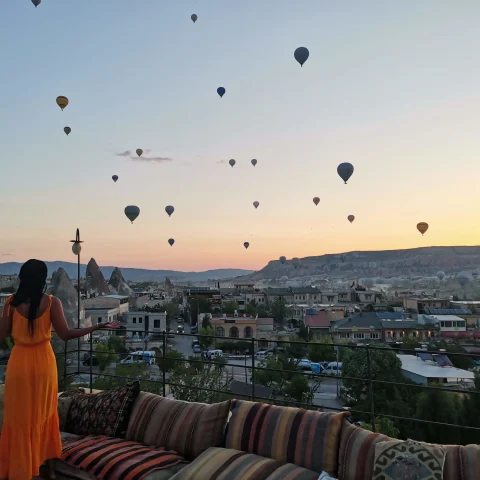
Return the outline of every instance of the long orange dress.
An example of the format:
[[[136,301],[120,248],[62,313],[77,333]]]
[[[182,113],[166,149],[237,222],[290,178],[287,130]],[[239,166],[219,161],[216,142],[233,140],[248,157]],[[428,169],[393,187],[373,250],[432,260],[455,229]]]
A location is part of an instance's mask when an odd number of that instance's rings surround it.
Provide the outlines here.
[[[20,314],[12,306],[12,334],[15,343],[7,366],[5,379],[4,420],[0,440],[0,478],[7,478],[11,480],[30,480],[34,476],[39,475],[39,469],[46,460],[60,457],[62,449],[58,413],[58,385],[56,361],[50,342],[51,336],[51,326],[50,313],[52,298],[50,297],[48,309],[35,320],[35,329],[33,338],[28,327],[28,319]],[[9,308],[10,299],[5,308]]]

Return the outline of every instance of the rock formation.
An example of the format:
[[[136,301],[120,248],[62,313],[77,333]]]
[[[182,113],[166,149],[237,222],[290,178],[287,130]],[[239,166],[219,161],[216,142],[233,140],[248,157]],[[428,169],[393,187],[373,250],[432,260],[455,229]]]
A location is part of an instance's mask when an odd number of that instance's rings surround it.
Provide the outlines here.
[[[53,273],[51,281],[51,293],[61,300],[67,322],[70,328],[77,328],[78,302],[78,296],[77,291],[63,268],[60,268]]]
[[[117,266],[113,271],[109,281],[109,288],[111,292],[120,295],[130,296],[134,296],[134,292],[126,282],[124,278],[120,269]]]
[[[95,260],[96,259],[91,258],[87,266],[86,273],[86,280],[87,290],[89,294],[98,295],[106,295],[110,293],[108,286],[102,273]]]

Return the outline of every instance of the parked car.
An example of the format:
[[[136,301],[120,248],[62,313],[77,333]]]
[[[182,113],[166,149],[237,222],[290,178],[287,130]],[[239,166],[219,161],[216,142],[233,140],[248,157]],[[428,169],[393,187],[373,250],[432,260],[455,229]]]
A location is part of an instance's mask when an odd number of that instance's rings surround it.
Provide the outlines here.
[[[201,353],[201,349],[199,344],[195,344],[193,347],[193,353],[195,353],[196,354]]]
[[[192,340],[191,345],[193,349],[194,347],[199,345],[199,341],[197,340]]]
[[[191,328],[191,333],[194,334],[198,334],[198,324],[194,325]]]
[[[310,371],[312,370],[311,363],[308,359],[303,359],[299,361],[298,368],[302,370],[306,370]]]
[[[168,338],[175,338],[175,335],[172,329],[169,329],[167,333]]]
[[[330,362],[326,368],[323,372],[324,374],[331,375],[341,375],[342,373],[342,362]]]
[[[222,358],[223,356],[223,351],[221,350],[216,349],[214,350],[209,350],[205,352],[202,356],[204,355],[205,358],[209,359],[213,359]]]

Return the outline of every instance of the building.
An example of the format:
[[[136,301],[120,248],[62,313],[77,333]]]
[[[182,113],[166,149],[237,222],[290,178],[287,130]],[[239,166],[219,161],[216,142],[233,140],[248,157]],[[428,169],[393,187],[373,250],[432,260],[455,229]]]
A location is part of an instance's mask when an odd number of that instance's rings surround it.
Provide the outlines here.
[[[104,296],[100,296],[94,297],[84,300],[85,314],[86,319],[90,316],[92,317],[92,325],[120,320],[123,314],[124,313],[129,311],[129,297],[120,295],[106,295]]]
[[[138,310],[136,311],[123,312],[122,317],[122,328],[127,336],[131,337],[135,335],[141,337],[166,331],[166,312],[147,312]]]
[[[466,370],[454,368],[447,356],[442,354],[434,355],[425,352],[420,352],[416,355],[408,355],[396,354],[402,364],[402,373],[404,377],[420,384],[427,385],[432,382],[455,384],[468,384],[472,385],[474,380],[474,373]]]
[[[382,332],[382,340],[388,343],[402,341],[408,339],[421,342],[433,338],[438,335],[438,327],[433,325],[427,326],[420,324],[415,320],[391,319],[381,320]]]
[[[466,332],[466,320],[456,315],[430,315],[422,314],[417,317],[418,323],[424,325],[434,325],[438,328],[440,332],[440,336],[451,337],[456,335],[450,335],[453,333],[457,333]]]
[[[404,297],[403,302],[403,306],[405,310],[413,313],[417,313],[422,314],[426,313],[425,309],[442,309],[449,308],[450,300],[445,298],[441,299],[432,298],[428,297],[415,297],[412,296],[408,297]]]
[[[348,340],[354,342],[360,342],[366,340],[371,340],[380,341],[382,334],[382,324],[376,312],[363,312],[338,321],[331,327],[330,332],[334,341],[343,341]]]
[[[343,313],[344,311],[340,312],[321,310],[313,314],[309,314],[305,315],[304,320],[305,325],[312,337],[319,339],[326,337],[330,337],[330,331],[331,325],[344,318]]]

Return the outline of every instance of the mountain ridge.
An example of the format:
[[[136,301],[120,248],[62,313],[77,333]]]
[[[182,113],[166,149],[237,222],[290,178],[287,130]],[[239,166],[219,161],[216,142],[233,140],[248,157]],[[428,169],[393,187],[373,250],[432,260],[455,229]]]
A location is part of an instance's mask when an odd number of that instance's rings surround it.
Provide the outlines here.
[[[173,270],[155,270],[134,268],[118,267],[127,281],[145,282],[148,281],[164,281],[167,276],[173,280],[192,281],[220,280],[234,277],[247,275],[253,273],[253,270],[241,269],[215,269],[198,272],[185,272]],[[62,267],[70,278],[77,278],[77,263],[60,261],[46,261],[49,276]],[[18,274],[22,263],[18,262],[7,262],[5,263],[0,263],[0,275],[9,275]],[[99,266],[100,270],[105,277],[110,278],[116,266]],[[80,276],[85,277],[87,266],[86,264],[80,264]]]

